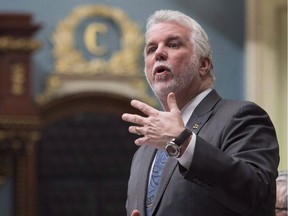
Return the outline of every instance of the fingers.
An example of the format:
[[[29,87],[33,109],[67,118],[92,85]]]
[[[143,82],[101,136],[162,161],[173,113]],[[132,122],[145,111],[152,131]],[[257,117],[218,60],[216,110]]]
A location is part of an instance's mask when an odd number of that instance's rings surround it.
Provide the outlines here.
[[[151,115],[149,114],[156,113],[159,111],[144,103],[137,100],[132,100],[131,103],[132,106],[137,109],[141,111],[145,114],[148,115],[144,117],[136,114],[134,114],[124,113],[122,116],[122,120],[126,121],[135,125],[137,126],[130,126],[129,128],[129,132],[132,133],[139,135],[139,136],[145,136],[143,132],[143,127],[147,122],[147,117],[147,116]],[[135,140],[136,145],[137,144],[140,142],[139,139],[141,140],[141,137],[137,140]]]
[[[125,113],[122,116],[122,120],[129,122],[133,124],[140,125],[144,125],[145,123],[145,117],[140,116],[135,114],[131,114]]]
[[[148,116],[154,116],[158,115],[159,111],[156,109],[140,101],[136,100],[132,100],[131,103],[131,105],[135,108],[139,110],[147,116],[145,117],[141,116],[140,115],[124,113],[122,116],[122,118],[123,120],[134,124],[141,125],[145,125],[146,121],[146,117]]]
[[[144,127],[134,126],[130,126],[128,130],[129,130],[130,133],[132,133],[136,134],[140,136],[145,136],[145,134]]]
[[[140,130],[140,127],[137,126],[133,128],[135,128],[135,133],[139,135],[140,136],[142,136],[143,135]]]
[[[147,104],[137,100],[132,100],[131,103],[132,106],[148,116],[155,115],[157,115],[158,111],[158,110],[152,107]]]
[[[154,115],[155,117],[159,111],[156,109],[152,107],[147,104],[137,100],[132,100],[131,103],[131,105],[135,108],[139,110],[148,116]],[[174,93],[172,92],[170,92],[167,97],[167,103],[169,108],[172,113],[174,111],[178,112],[179,110],[177,103],[176,97]]]
[[[170,92],[167,97],[167,104],[169,108],[170,112],[178,112],[180,111],[178,107],[175,95],[173,92]]]
[[[122,120],[138,125],[143,125],[144,120],[143,120],[144,118],[137,115],[125,113],[122,116]],[[129,128],[129,132],[132,133],[136,134],[140,136],[143,136],[144,135],[142,131],[142,128],[138,126],[130,126]]]

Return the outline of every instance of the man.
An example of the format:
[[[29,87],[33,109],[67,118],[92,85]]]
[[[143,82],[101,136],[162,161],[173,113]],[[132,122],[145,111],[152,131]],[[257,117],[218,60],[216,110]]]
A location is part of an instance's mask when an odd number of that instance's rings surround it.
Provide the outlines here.
[[[288,182],[288,172],[286,171],[282,171],[278,173],[280,174],[276,180],[276,202],[276,216],[287,216],[287,202],[288,190],[287,186]]]
[[[161,10],[154,13],[148,20],[146,32],[145,59],[145,72],[148,82],[161,103],[165,111],[160,111],[138,100],[132,100],[130,105],[143,112],[143,116],[126,113],[122,115],[122,119],[133,124],[129,128],[129,132],[138,134],[139,138],[135,140],[135,144],[140,146],[133,158],[128,186],[128,196],[126,205],[127,215],[138,216],[150,215],[165,216],[230,216],[234,215],[257,216],[268,216],[275,215],[275,180],[277,176],[277,168],[279,160],[278,151],[278,145],[274,128],[266,112],[253,103],[225,100],[220,97],[213,88],[214,80],[211,51],[207,35],[198,23],[189,17],[177,11]]]

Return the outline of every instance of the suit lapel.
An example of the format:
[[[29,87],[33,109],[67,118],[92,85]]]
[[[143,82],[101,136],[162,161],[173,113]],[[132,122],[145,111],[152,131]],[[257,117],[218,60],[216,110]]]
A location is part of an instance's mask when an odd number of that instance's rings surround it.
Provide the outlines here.
[[[137,201],[139,208],[138,210],[144,215],[145,215],[146,207],[146,200],[147,188],[150,170],[151,165],[154,159],[154,157],[156,153],[156,149],[149,146],[144,146],[142,157],[140,161],[145,161],[149,160],[149,163],[141,163],[139,167],[138,174],[138,183],[137,181],[138,190],[136,194],[137,194]]]
[[[139,211],[144,213],[146,210],[146,199],[148,183],[150,170],[152,164],[156,153],[156,149],[147,146],[143,153],[141,161],[147,160],[151,160],[150,161],[149,163],[141,163],[141,165],[139,168],[138,173],[138,177],[139,181],[138,182],[137,201],[143,209],[138,209]],[[169,158],[164,168],[162,175],[160,184],[158,188],[157,196],[155,198],[154,203],[152,210],[152,215],[154,210],[161,198],[169,182],[172,175],[172,174],[177,166],[178,161],[176,159],[170,158]]]
[[[215,90],[212,90],[198,105],[195,109],[188,122],[186,126],[196,134],[198,134],[198,133],[203,126],[207,121],[213,112],[213,109],[216,105],[221,99],[221,98],[217,93]]]
[[[171,178],[174,171],[177,166],[178,161],[177,160],[173,158],[169,158],[163,170],[163,171],[160,184],[158,188],[157,196],[155,197],[154,204],[151,211],[151,215],[153,215],[153,211],[154,213],[156,207],[161,199],[166,188]]]

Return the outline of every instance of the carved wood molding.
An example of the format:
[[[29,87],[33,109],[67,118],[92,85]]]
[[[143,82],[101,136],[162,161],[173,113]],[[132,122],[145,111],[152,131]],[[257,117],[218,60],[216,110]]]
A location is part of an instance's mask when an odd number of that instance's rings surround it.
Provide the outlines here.
[[[0,52],[11,51],[22,51],[29,52],[34,51],[40,48],[41,44],[37,41],[33,39],[27,38],[17,38],[9,36],[4,36],[6,37],[0,37]]]
[[[33,23],[31,14],[21,13],[0,13],[0,54],[0,66],[1,70],[0,77],[0,97],[1,101],[0,106],[0,179],[4,185],[6,176],[10,174],[15,181],[14,190],[10,192],[15,194],[15,216],[35,216],[35,191],[32,190],[35,186],[35,163],[34,159],[35,155],[35,147],[36,143],[40,137],[40,121],[36,105],[33,101],[31,80],[32,72],[30,69],[30,63],[31,53],[39,48],[40,44],[32,38],[34,34],[41,26]]]

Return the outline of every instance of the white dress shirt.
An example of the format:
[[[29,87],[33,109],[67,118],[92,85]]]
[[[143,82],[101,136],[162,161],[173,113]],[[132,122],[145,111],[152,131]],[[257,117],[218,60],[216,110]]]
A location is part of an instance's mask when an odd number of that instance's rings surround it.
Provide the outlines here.
[[[194,98],[187,104],[182,108],[181,113],[184,124],[186,125],[189,119],[197,106],[209,93],[212,89],[209,88],[198,95]],[[196,140],[196,136],[193,132],[192,134],[192,138],[186,149],[183,153],[181,157],[178,158],[179,163],[184,167],[187,169],[188,169],[191,163],[193,158]]]

